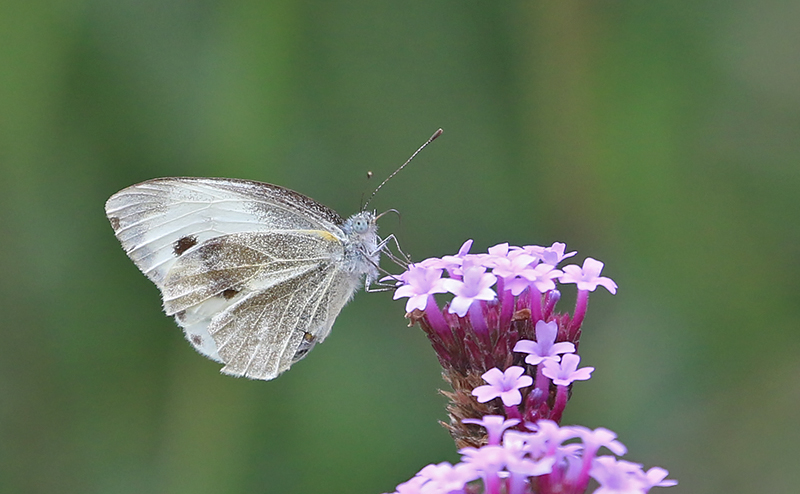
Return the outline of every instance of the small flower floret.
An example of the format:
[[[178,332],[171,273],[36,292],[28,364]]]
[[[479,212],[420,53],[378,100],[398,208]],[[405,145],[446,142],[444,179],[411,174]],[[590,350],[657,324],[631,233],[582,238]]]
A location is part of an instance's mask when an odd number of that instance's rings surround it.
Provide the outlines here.
[[[548,264],[552,266],[555,266],[565,259],[573,256],[577,254],[577,250],[565,254],[566,244],[559,242],[555,242],[550,247],[530,246],[523,247],[525,250],[534,254],[540,259],[542,263]]]
[[[490,273],[486,273],[486,268],[480,265],[465,263],[462,268],[463,274],[463,281],[451,278],[442,280],[443,286],[447,291],[453,293],[456,297],[450,302],[449,312],[457,314],[460,317],[464,317],[472,303],[477,300],[492,300],[496,298],[496,293],[490,287],[496,283],[496,276]]]
[[[666,477],[669,473],[667,470],[660,467],[652,467],[644,473],[643,481],[648,488],[653,487],[667,487],[677,485],[678,481],[671,479],[666,479]]]
[[[641,466],[631,462],[619,460],[611,456],[603,456],[594,459],[592,466],[589,473],[601,486],[593,492],[596,494],[643,494],[649,491],[649,487],[643,478],[644,474],[641,470]]]
[[[524,375],[525,369],[518,366],[512,366],[504,371],[496,368],[491,369],[482,375],[482,378],[489,384],[477,387],[471,392],[476,397],[478,402],[483,403],[487,402],[495,398],[500,397],[506,407],[518,405],[522,402],[522,397],[519,389],[530,385],[534,382],[530,376]]]
[[[547,291],[555,289],[556,286],[553,280],[563,275],[562,271],[559,270],[548,264],[542,263],[532,268],[527,269],[520,273],[523,277],[527,279],[529,285],[535,287],[537,291],[543,293]]]
[[[436,465],[428,465],[421,470],[417,475],[428,481],[421,484],[419,492],[422,494],[447,493],[461,489],[466,483],[478,478],[477,472],[471,465],[464,463],[460,463],[456,465],[452,465],[448,462],[443,462]]]
[[[620,442],[616,440],[617,434],[610,430],[602,427],[597,428],[593,430],[582,426],[573,426],[573,429],[577,432],[583,441],[585,450],[594,453],[601,447],[605,447],[611,451],[616,455],[620,456],[624,455],[627,451],[626,447]]]
[[[480,419],[472,419],[468,418],[461,421],[464,423],[474,424],[482,426],[486,429],[488,438],[488,444],[499,444],[505,430],[520,423],[520,419],[507,419],[503,416],[499,415],[487,415]]]
[[[579,290],[594,291],[598,285],[605,287],[610,293],[615,294],[617,289],[616,283],[611,279],[600,275],[605,264],[588,256],[584,262],[582,267],[575,265],[570,265],[562,267],[563,273],[560,277],[561,283],[576,283]]]
[[[561,362],[555,362],[551,360],[545,360],[543,363],[543,374],[547,377],[553,380],[553,383],[559,386],[567,386],[577,380],[588,380],[591,376],[594,367],[586,367],[579,369],[577,367],[581,359],[577,354],[571,353],[562,356]]]
[[[535,257],[525,254],[520,254],[512,257],[497,257],[494,261],[493,273],[503,279],[504,283],[505,289],[510,290],[513,295],[516,296],[526,289],[530,284],[526,276],[533,271],[530,267],[532,263],[538,262]]]
[[[513,351],[530,354],[526,357],[525,362],[532,365],[537,365],[544,360],[552,360],[556,362],[561,360],[560,354],[565,353],[571,353],[575,352],[575,347],[573,343],[567,342],[563,342],[555,343],[558,330],[558,324],[554,321],[546,323],[541,320],[535,324],[536,341],[526,340],[521,340],[516,343]]]
[[[409,297],[405,308],[407,314],[416,309],[424,310],[427,304],[428,297],[434,294],[448,292],[444,285],[444,281],[441,277],[443,270],[411,265],[405,273],[403,281],[406,283],[395,290],[393,297],[394,300],[405,297]]]

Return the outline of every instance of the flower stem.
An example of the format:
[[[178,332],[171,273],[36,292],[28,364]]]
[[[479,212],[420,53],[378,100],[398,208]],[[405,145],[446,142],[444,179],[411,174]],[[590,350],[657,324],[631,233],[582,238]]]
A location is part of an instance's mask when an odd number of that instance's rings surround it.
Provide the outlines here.
[[[501,480],[497,472],[487,474],[484,480],[485,484],[485,494],[501,494]]]
[[[435,300],[433,295],[429,295],[427,301],[425,312],[425,316],[429,325],[446,344],[451,342],[452,338],[452,333],[441,312]]]
[[[558,385],[557,388],[555,403],[551,414],[550,419],[558,423],[560,422],[564,409],[568,399],[568,386]]]
[[[533,286],[530,287],[531,295],[530,305],[531,315],[531,320],[534,325],[537,321],[542,320],[542,293],[537,289]]]
[[[576,304],[572,320],[571,320],[569,332],[569,341],[572,340],[581,326],[587,310],[588,302],[588,290],[578,290]]]
[[[468,309],[469,320],[473,330],[476,335],[487,348],[491,348],[491,342],[489,334],[489,330],[482,309],[481,303],[473,302]]]
[[[545,304],[543,316],[543,320],[549,320],[555,308],[555,306],[561,298],[561,294],[559,290],[555,289],[546,292],[545,300]]]

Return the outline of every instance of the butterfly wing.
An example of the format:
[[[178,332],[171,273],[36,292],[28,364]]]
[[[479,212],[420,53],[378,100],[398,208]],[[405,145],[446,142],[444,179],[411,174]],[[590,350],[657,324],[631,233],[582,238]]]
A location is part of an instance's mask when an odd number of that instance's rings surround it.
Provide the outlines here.
[[[259,182],[233,179],[180,177],[154,179],[131,186],[113,195],[106,203],[106,213],[117,237],[128,255],[147,277],[160,287],[175,260],[184,252],[212,238],[227,234],[246,232],[293,230],[324,230],[342,239],[340,226],[343,220],[337,213],[308,197],[283,187]]]
[[[228,374],[259,379],[274,379],[307,353],[315,343],[320,342],[328,335],[336,317],[358,286],[359,274],[340,269],[345,249],[337,238],[318,230],[296,230],[279,232],[230,234],[210,240],[183,255],[176,261],[165,280],[162,289],[166,314],[174,315],[189,339],[201,353],[225,364],[222,371]]]
[[[265,183],[228,179],[196,178],[166,178],[152,180],[123,189],[107,201],[106,212],[118,238],[131,259],[162,291],[165,312],[174,316],[189,340],[201,354],[225,364],[223,372],[260,379],[272,379],[285,370],[327,335],[336,316],[355,290],[360,275],[340,269],[345,248],[340,215],[313,200],[291,190]]]

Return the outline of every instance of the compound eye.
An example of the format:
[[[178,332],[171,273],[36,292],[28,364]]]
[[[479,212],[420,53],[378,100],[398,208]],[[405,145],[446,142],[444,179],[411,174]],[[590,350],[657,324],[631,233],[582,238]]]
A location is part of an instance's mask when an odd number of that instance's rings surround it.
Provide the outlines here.
[[[360,233],[364,233],[368,228],[368,225],[366,221],[362,219],[357,219],[354,224],[354,228],[356,232]]]

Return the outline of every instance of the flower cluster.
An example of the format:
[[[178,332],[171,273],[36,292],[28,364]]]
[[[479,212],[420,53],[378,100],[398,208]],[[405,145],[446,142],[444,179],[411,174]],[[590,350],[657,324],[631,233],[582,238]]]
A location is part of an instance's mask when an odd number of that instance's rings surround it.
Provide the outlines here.
[[[505,243],[489,248],[488,253],[470,254],[472,240],[464,243],[456,255],[429,259],[410,265],[404,273],[389,278],[397,283],[394,299],[408,297],[406,312],[412,323],[419,323],[428,336],[443,368],[445,378],[454,390],[445,394],[451,400],[448,409],[451,420],[448,428],[459,446],[479,446],[485,443],[484,430],[463,420],[498,414],[532,423],[540,419],[559,420],[569,393],[569,382],[587,378],[592,369],[576,370],[579,358],[576,354],[588,300],[588,293],[601,285],[615,294],[617,286],[611,279],[600,275],[604,263],[591,258],[585,259],[583,266],[568,265],[558,269],[558,264],[577,253],[567,252],[564,243],[555,243],[549,247],[535,246],[516,247]],[[555,312],[556,306],[561,297],[557,284],[576,284],[578,292],[573,314]],[[452,293],[453,298],[441,308],[435,299],[436,294]]]
[[[558,266],[563,260],[576,255],[559,242],[549,247],[497,245],[488,249],[488,253],[469,254],[472,242],[467,240],[456,255],[429,259],[409,266],[405,273],[383,279],[396,282],[395,299],[407,297],[406,311],[412,325],[418,323],[426,333],[443,368],[443,375],[454,391],[442,393],[450,399],[448,428],[462,455],[462,461],[454,466],[445,462],[423,468],[413,479],[397,487],[397,494],[477,493],[538,494],[585,492],[591,477],[600,485],[595,494],[646,493],[651,487],[675,485],[676,481],[664,480],[668,471],[655,467],[644,473],[640,465],[596,454],[602,446],[619,456],[626,451],[613,432],[600,428],[593,431],[580,426],[562,427],[558,425],[575,381],[589,379],[594,368],[579,368],[578,346],[590,292],[601,285],[614,295],[618,286],[610,279],[600,275],[604,263],[589,257],[579,265]],[[555,312],[562,295],[555,283],[577,285],[576,304],[571,314]],[[450,293],[453,298],[441,308],[434,296]]]
[[[413,478],[397,487],[396,494],[463,494],[475,492],[483,485],[485,494],[563,493],[568,494],[585,492],[591,477],[600,485],[594,494],[628,494],[645,493],[653,486],[672,486],[678,482],[666,478],[668,472],[660,467],[654,467],[645,472],[641,465],[617,459],[613,456],[597,456],[598,451],[604,447],[616,455],[623,455],[627,450],[612,431],[602,428],[592,430],[581,426],[561,427],[549,420],[541,420],[535,424],[527,424],[530,432],[506,430],[518,424],[519,420],[492,415],[471,422],[486,428],[489,443],[481,448],[468,447],[460,449],[461,461],[454,466],[446,462],[426,466]],[[566,442],[575,439],[580,442]]]

